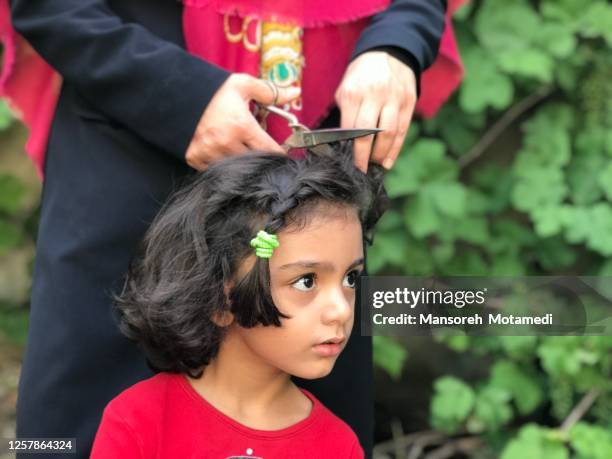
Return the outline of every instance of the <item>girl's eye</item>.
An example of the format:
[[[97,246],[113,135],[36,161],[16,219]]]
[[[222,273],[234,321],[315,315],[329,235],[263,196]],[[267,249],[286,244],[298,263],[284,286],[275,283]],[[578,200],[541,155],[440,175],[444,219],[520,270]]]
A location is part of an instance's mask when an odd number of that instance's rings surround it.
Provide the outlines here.
[[[359,272],[355,270],[350,272],[344,277],[343,281],[343,285],[344,287],[355,288],[358,276],[359,276]]]
[[[308,274],[298,279],[295,283],[294,281],[293,285],[297,290],[304,291],[309,291],[313,289],[315,285],[315,275],[313,274]]]

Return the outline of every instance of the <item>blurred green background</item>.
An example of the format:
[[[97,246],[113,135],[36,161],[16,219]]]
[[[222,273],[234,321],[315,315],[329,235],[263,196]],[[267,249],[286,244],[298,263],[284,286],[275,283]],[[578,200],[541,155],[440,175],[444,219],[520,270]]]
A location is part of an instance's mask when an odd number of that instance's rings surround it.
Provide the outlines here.
[[[473,2],[459,11],[454,22],[466,71],[462,87],[433,120],[413,122],[405,148],[386,182],[394,206],[381,222],[369,255],[369,271],[378,274],[508,276],[567,275],[612,275],[612,7],[605,1],[563,0],[521,1],[486,0]],[[520,459],[612,459],[612,337],[454,337],[445,339],[414,338],[399,340],[375,337],[377,421],[377,457],[442,459],[453,457]]]
[[[414,120],[403,152],[386,182],[394,207],[384,216],[369,255],[369,272],[378,274],[441,275],[612,275],[612,7],[604,0],[481,0],[465,6],[455,15],[455,26],[467,74],[460,89],[433,120]],[[493,338],[456,336],[449,338],[375,339],[376,383],[376,458],[398,458],[607,459],[612,459],[612,337],[501,337]],[[26,337],[28,301],[41,185],[23,151],[26,132],[3,103],[0,107],[0,435],[9,437],[14,427],[14,410],[19,364]]]

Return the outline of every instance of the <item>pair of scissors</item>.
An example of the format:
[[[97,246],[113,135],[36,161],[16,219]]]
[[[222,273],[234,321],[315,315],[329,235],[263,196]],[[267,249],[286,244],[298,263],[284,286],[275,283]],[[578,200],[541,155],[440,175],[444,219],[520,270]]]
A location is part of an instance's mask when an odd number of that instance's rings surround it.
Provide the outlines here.
[[[375,134],[384,130],[377,128],[361,129],[333,128],[312,130],[300,123],[295,115],[276,106],[270,105],[260,105],[260,107],[285,119],[293,132],[284,142],[281,146],[287,151],[300,148],[305,148],[322,155],[329,155],[333,154],[333,150],[329,143],[355,139],[361,137]]]

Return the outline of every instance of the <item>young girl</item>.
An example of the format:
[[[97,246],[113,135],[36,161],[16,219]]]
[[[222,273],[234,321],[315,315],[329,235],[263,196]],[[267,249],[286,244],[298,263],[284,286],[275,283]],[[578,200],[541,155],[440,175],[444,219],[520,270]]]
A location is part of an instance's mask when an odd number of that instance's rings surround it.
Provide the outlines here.
[[[308,392],[297,388],[290,376],[308,379],[321,378],[330,373],[353,328],[356,281],[364,267],[362,230],[369,231],[382,212],[384,194],[379,170],[373,166],[368,177],[354,167],[349,147],[343,147],[334,158],[308,153],[303,160],[286,156],[254,153],[215,163],[172,197],[157,217],[145,237],[142,253],[131,267],[118,304],[123,332],[142,346],[152,367],[161,372],[127,389],[107,405],[93,446],[92,458],[264,458],[361,458],[364,454],[353,431]]]

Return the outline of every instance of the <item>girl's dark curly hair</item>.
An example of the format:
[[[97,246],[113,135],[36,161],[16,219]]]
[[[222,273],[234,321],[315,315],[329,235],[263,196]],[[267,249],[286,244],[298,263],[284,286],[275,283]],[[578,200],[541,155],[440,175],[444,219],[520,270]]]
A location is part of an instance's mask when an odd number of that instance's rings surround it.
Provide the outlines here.
[[[174,193],[158,214],[145,236],[140,252],[131,265],[121,294],[115,298],[122,333],[142,346],[151,366],[160,371],[187,373],[199,378],[204,368],[217,354],[224,329],[215,324],[212,317],[222,311],[230,310],[239,325],[249,328],[258,324],[279,326],[282,315],[271,300],[268,261],[259,257],[250,272],[240,280],[236,279],[236,273],[243,260],[254,252],[248,243],[260,229],[276,234],[284,228],[305,225],[313,216],[329,207],[320,204],[356,209],[363,226],[364,234],[368,234],[384,211],[387,201],[382,182],[382,171],[378,166],[370,165],[368,176],[353,166],[350,143],[335,146],[335,156],[323,156],[308,152],[304,159],[293,159],[285,155],[251,153],[218,162],[194,177],[187,185]],[[226,297],[224,286],[231,282],[237,282]]]

